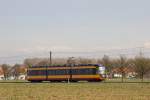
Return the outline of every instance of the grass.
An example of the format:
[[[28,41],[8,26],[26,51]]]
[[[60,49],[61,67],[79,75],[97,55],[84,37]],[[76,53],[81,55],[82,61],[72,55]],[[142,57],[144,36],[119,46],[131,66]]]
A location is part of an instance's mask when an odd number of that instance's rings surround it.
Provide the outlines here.
[[[9,83],[0,83],[0,100],[150,100],[150,83],[83,83],[69,83],[71,84],[65,83],[20,83],[22,82],[16,83],[11,83],[7,82]]]
[[[144,78],[142,82],[142,79],[133,78],[129,79],[125,78],[124,77],[123,82],[132,83],[145,82],[149,83],[148,82],[150,83],[150,79],[148,79]],[[115,78],[111,79],[106,79],[105,82],[122,82],[122,79],[120,78]]]

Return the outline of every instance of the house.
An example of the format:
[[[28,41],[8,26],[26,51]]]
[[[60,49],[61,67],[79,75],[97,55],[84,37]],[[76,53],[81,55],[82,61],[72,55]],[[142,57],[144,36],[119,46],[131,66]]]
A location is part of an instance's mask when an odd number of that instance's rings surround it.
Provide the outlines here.
[[[11,67],[9,70],[9,74],[8,77],[9,75],[8,79],[11,80],[25,80],[27,69],[28,68],[24,65],[20,65],[16,67]]]
[[[135,71],[133,67],[116,67],[114,68],[113,68],[111,72],[112,78],[121,78],[124,74],[125,78],[132,78],[136,77],[137,73]]]
[[[26,75],[22,75],[24,74],[20,75],[19,74],[18,80],[25,80],[26,79]]]
[[[25,80],[26,79],[27,67],[26,65],[20,65],[19,69],[19,73],[18,80]]]
[[[25,80],[27,70],[27,66],[23,65],[20,65],[17,69],[17,73],[19,73],[19,74],[16,78],[15,74],[16,72],[16,68],[14,67],[9,67],[8,70],[8,75],[7,79],[9,80],[13,80],[17,79],[21,80]],[[4,73],[2,68],[0,65],[0,80],[4,80]]]
[[[3,80],[4,78],[3,70],[1,66],[0,67],[0,80]]]

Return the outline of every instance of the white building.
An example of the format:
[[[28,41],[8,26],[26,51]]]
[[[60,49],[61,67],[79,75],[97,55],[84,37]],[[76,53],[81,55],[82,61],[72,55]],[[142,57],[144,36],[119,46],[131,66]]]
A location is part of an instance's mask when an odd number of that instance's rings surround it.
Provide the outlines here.
[[[20,80],[25,80],[26,79],[26,75],[21,75],[17,78]]]
[[[0,75],[0,80],[4,80],[4,75]]]

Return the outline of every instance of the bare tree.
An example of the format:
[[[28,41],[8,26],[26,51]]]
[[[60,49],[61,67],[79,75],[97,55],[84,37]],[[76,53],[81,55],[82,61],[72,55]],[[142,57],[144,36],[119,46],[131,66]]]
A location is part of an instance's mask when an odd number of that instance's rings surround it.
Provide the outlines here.
[[[9,68],[10,66],[6,64],[4,64],[3,63],[2,68],[4,75],[4,79],[7,80],[9,72]]]
[[[62,65],[67,64],[67,60],[69,59],[66,58],[53,58],[53,60],[52,64],[57,65]]]
[[[143,81],[144,75],[148,72],[150,71],[150,59],[148,58],[146,58],[142,56],[137,56],[139,57],[136,57],[134,62],[136,70],[136,71],[138,74],[138,76],[142,79],[142,83]]]
[[[49,61],[47,60],[43,60],[41,61],[37,64],[35,65],[41,66],[45,66],[49,65]]]
[[[109,57],[110,56],[104,55],[104,57],[102,59],[102,63],[106,68],[106,74],[108,74],[110,76],[112,68],[112,63]]]
[[[20,65],[19,64],[15,64],[13,67],[14,71],[13,70],[13,74],[15,78],[15,79],[19,79],[18,78],[20,74]]]
[[[118,61],[118,65],[119,65],[122,76],[121,81],[123,82],[125,80],[123,80],[125,76],[125,70],[124,70],[126,66],[127,68],[128,62],[127,64],[127,60],[125,56],[121,55],[119,60]]]
[[[29,58],[31,59],[28,58],[24,60],[24,64],[28,66],[38,66],[36,65],[44,66],[49,65],[49,58]],[[53,60],[52,64],[55,65],[63,65],[67,63],[67,59],[63,58],[53,58]]]
[[[92,64],[96,63],[96,60],[92,59],[84,58],[79,58],[77,59],[79,64]]]
[[[41,61],[44,59],[38,58],[28,58],[24,60],[24,64],[28,66],[31,66],[36,65]]]

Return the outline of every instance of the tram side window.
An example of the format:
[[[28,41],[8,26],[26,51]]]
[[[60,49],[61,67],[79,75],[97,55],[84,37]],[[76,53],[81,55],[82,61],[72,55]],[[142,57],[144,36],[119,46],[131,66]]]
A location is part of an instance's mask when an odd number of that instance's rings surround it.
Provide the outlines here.
[[[87,68],[85,69],[71,69],[73,70],[67,69],[62,69],[58,70],[60,69],[56,70],[48,70],[48,75],[67,75],[71,74],[76,75],[91,75],[96,74],[96,69],[92,68],[91,69]]]
[[[48,75],[55,75],[55,70],[48,70]]]
[[[95,69],[89,69],[85,68],[87,69],[75,69],[73,72],[73,74],[78,75],[92,75],[96,73]]]
[[[50,75],[66,75],[68,73],[67,70],[61,70],[57,69],[59,70],[49,70],[48,73]]]
[[[92,71],[94,70],[90,69],[84,69],[84,74],[89,75],[93,74]]]
[[[70,74],[70,70],[68,69],[65,70],[66,75]]]
[[[78,75],[79,71],[78,69],[72,69],[71,73],[74,75]]]
[[[92,73],[95,74],[96,74],[97,71],[96,68],[94,69],[92,69]]]
[[[86,70],[86,74],[92,75],[97,73],[96,72],[96,71],[93,67],[92,69],[88,69]]]
[[[28,70],[28,75],[46,75],[46,71],[44,70],[30,70],[29,72]]]
[[[56,71],[56,75],[63,75],[63,73],[64,75],[63,70],[56,70],[55,73]]]
[[[83,69],[72,69],[71,72],[73,75],[82,75],[84,73]]]

